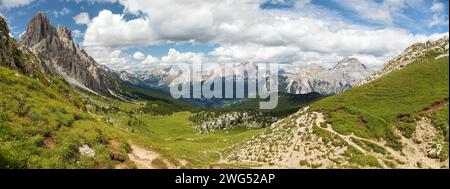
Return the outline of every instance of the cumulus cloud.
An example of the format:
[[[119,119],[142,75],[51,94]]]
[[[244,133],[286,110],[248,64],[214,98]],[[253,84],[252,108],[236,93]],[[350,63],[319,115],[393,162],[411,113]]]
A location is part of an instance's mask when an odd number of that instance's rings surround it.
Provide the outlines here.
[[[195,58],[199,58],[203,57],[203,54],[201,53],[194,53],[190,52],[182,53],[178,51],[175,49],[170,49],[167,56],[162,57],[161,59],[161,63],[169,64],[188,63],[192,63]]]
[[[147,55],[147,56],[143,62],[142,60],[142,63],[147,64],[155,64],[160,63],[160,60],[157,58],[150,55]]]
[[[156,40],[154,36],[152,28],[150,26],[150,21],[146,18],[139,18],[128,21],[124,19],[124,15],[120,14],[114,14],[108,10],[104,10],[99,13],[99,15],[91,20],[85,33],[84,42],[84,46],[120,47],[129,47],[142,45],[146,45],[157,44]]]
[[[141,60],[141,61],[145,59],[146,57],[142,52],[138,51],[139,52],[134,53],[133,58],[136,60]]]
[[[110,68],[116,70],[123,70],[130,69],[132,65],[131,63],[132,59],[133,58],[126,53],[124,53],[121,49],[117,49],[108,47],[92,46],[87,46],[89,47],[84,47],[87,52],[88,52],[90,56],[94,57],[97,62]]]
[[[185,43],[202,44],[219,44],[217,48],[205,55],[188,52],[184,53],[171,49],[167,55],[157,60],[152,56],[149,60],[153,63],[170,63],[184,61],[195,56],[200,55],[209,61],[224,62],[239,62],[244,61],[289,63],[300,64],[319,63],[324,65],[337,62],[343,57],[362,57],[368,65],[378,66],[410,45],[416,42],[427,40],[430,36],[414,34],[406,30],[389,25],[383,28],[375,28],[354,24],[342,18],[311,4],[309,0],[295,0],[293,9],[261,9],[261,4],[267,2],[262,0],[224,1],[214,0],[180,1],[169,0],[165,1],[143,0],[118,0],[124,7],[124,12],[120,14],[114,14],[108,10],[103,10],[88,23],[84,38],[84,46],[91,49],[109,49],[117,50],[130,47],[143,47],[151,45],[181,44]],[[364,1],[344,0],[338,2],[358,13],[361,17],[386,23],[392,23],[395,17],[408,7],[417,6],[420,0],[408,1],[404,0]],[[125,19],[125,14],[134,14],[133,19]],[[285,0],[271,0],[275,3],[285,3]],[[138,57],[142,60],[149,55],[142,54]],[[105,65],[110,63],[102,56],[100,60],[105,59]],[[134,56],[128,55],[121,58],[129,57],[134,60]],[[93,0],[92,2],[99,2],[103,0]],[[435,6],[436,11],[440,7]]]
[[[76,24],[81,25],[86,25],[90,23],[90,18],[88,13],[87,12],[83,12],[79,14],[73,18]]]

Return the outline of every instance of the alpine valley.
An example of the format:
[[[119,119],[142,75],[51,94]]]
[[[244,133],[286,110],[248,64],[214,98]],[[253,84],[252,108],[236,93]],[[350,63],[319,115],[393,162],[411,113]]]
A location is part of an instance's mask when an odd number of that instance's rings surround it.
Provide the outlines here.
[[[270,110],[259,110],[259,99],[190,99],[178,100],[171,97],[169,88],[173,80],[183,76],[178,72],[171,72],[171,65],[147,70],[127,71],[116,71],[101,65],[74,41],[73,33],[68,27],[54,26],[46,14],[39,12],[31,19],[25,32],[18,38],[12,37],[7,22],[0,16],[0,168],[12,169],[45,168],[118,169],[241,168],[367,168],[384,169],[407,168],[449,168],[449,105],[449,35],[439,39],[413,45],[387,63],[379,70],[370,69],[357,58],[345,58],[329,68],[315,63],[303,67],[283,66],[279,73],[279,99],[277,108]],[[219,77],[219,69],[208,77]],[[242,69],[255,64],[245,63]],[[244,73],[244,70],[234,70],[234,73]]]

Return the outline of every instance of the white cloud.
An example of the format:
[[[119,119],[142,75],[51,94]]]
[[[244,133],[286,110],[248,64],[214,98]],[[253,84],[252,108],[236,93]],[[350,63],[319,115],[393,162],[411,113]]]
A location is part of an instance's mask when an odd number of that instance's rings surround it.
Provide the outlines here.
[[[25,6],[33,2],[35,0],[0,0],[0,7],[9,8],[13,8],[18,7]]]
[[[54,11],[53,13],[56,18],[61,17],[59,16],[64,16],[71,13],[71,10],[67,8],[62,8],[62,9],[58,11]]]
[[[90,18],[88,13],[86,12],[82,12],[73,18],[76,24],[82,25],[86,25],[90,23]]]
[[[446,6],[444,3],[434,0],[430,8],[430,10],[434,13],[432,17],[432,19],[429,24],[428,27],[432,27],[445,25],[448,24],[448,11],[446,14],[445,11]]]
[[[147,55],[147,56],[143,53],[139,51],[138,51],[133,54],[133,59],[137,61],[140,65],[152,64],[156,64],[160,63],[160,60],[157,58],[150,55]]]
[[[133,58],[136,60],[141,60],[141,61],[145,59],[146,59],[146,57],[142,52],[138,51],[139,52],[134,53]]]
[[[405,8],[418,6],[422,4],[422,0],[384,0],[380,1],[376,0],[366,0],[362,1],[358,0],[335,0],[336,2],[353,11],[357,13],[362,18],[380,22],[390,24],[394,23],[395,17],[406,17],[402,13]]]
[[[446,24],[447,22],[448,24],[448,19],[446,19],[442,16],[435,14],[435,16],[434,14],[430,23],[429,22],[429,27],[432,27]]]
[[[153,32],[150,26],[150,21],[146,18],[139,18],[132,20],[127,21],[123,17],[123,15],[118,14],[114,14],[108,10],[104,10],[99,13],[99,15],[91,20],[85,33],[84,42],[84,46],[120,47],[126,47],[142,45],[147,45],[156,44]]]
[[[120,70],[129,69],[131,65],[132,57],[121,51],[123,50],[106,47],[96,47],[90,46],[92,47],[85,47],[85,49],[89,54],[90,56],[94,57],[96,61],[100,64],[105,65],[112,69],[116,70]]]
[[[248,61],[258,63],[274,62],[281,63],[290,63],[296,60],[301,55],[299,47],[289,46],[266,46],[250,43],[251,44],[233,45],[227,45],[220,47],[216,48],[213,52],[209,53],[211,56],[216,57],[218,62],[244,62]]]
[[[295,9],[277,10],[264,10],[259,7],[263,0],[224,1],[214,0],[180,1],[169,0],[165,1],[145,0],[118,0],[125,8],[123,14],[114,14],[108,10],[103,10],[87,24],[88,28],[84,37],[84,46],[93,49],[107,49],[111,51],[131,47],[143,47],[151,45],[179,44],[184,43],[216,44],[220,46],[206,55],[189,52],[184,53],[171,49],[166,56],[158,60],[151,56],[149,63],[173,63],[185,61],[199,54],[209,61],[226,62],[244,61],[290,63],[301,64],[319,63],[325,65],[334,63],[345,57],[362,57],[368,65],[378,66],[383,62],[399,53],[405,48],[416,42],[426,40],[429,36],[417,34],[412,34],[406,30],[387,25],[383,28],[375,28],[354,24],[338,16],[313,5],[309,4],[310,0],[297,0]],[[396,17],[407,7],[416,6],[421,0],[386,0],[380,3],[376,1],[357,1],[355,6],[353,0],[342,0],[342,4],[347,6],[365,18],[387,23],[393,22]],[[105,64],[112,64],[116,66],[117,57],[112,56],[113,61],[108,60],[109,53],[95,53],[94,58]],[[134,62],[133,57],[121,51],[121,58],[130,62]],[[135,14],[136,18],[129,20],[125,19],[124,14]],[[141,54],[140,61],[146,55]],[[89,2],[97,2],[102,0],[95,0]]]
[[[170,49],[167,56],[162,57],[161,59],[161,63],[169,64],[188,63],[193,63],[193,60],[197,57],[203,57],[203,54],[201,53],[194,53],[190,52],[182,53],[178,51],[175,49]]]
[[[440,12],[444,11],[445,7],[445,4],[441,2],[437,1],[434,1],[432,4],[431,9],[430,7],[431,11],[436,12]]]
[[[147,56],[143,62],[141,63],[148,64],[156,64],[160,62],[161,61],[157,58],[150,55],[147,55]]]

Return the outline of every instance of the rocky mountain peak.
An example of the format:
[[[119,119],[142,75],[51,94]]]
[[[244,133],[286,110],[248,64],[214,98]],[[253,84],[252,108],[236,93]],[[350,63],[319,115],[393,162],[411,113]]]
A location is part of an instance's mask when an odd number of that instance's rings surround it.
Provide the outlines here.
[[[29,23],[27,30],[21,38],[20,41],[23,45],[35,51],[41,59],[45,61],[47,65],[57,71],[60,76],[73,85],[92,92],[100,94],[111,94],[114,89],[116,89],[120,81],[108,78],[118,78],[116,76],[112,76],[110,72],[101,68],[94,60],[73,41],[71,30],[69,28],[60,26],[56,28],[52,25],[49,19],[45,14],[40,12]]]
[[[345,58],[339,62],[333,69],[341,69],[358,68],[367,69],[367,67],[363,64],[356,58]]]
[[[44,39],[49,37],[49,36],[53,37],[57,36],[57,34],[56,29],[52,26],[51,22],[47,16],[43,13],[39,12],[32,18],[28,25],[26,33],[22,36],[25,38],[21,41],[27,42],[24,44],[27,46],[31,46],[31,44],[36,44]]]

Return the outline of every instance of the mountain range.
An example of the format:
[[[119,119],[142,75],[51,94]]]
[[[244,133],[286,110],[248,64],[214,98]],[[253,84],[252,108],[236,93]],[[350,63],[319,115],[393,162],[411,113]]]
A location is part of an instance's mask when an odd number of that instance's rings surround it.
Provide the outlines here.
[[[330,69],[323,68],[322,66],[315,64],[299,69],[295,72],[288,71],[284,69],[279,70],[279,91],[292,94],[306,94],[315,92],[325,95],[337,94],[342,92],[363,81],[373,73],[373,72],[355,58],[345,58],[334,67]],[[119,74],[121,79],[134,85],[146,86],[153,88],[157,88],[168,92],[172,81],[176,78],[180,77],[187,77],[183,80],[190,81],[190,75],[182,75],[178,72],[170,73],[171,66],[166,66],[161,68],[136,72],[131,72],[123,71]],[[244,66],[238,67],[231,72],[223,72],[226,73],[243,73],[251,67],[256,67],[258,70],[257,66],[247,62]],[[216,70],[202,79],[209,78],[220,77],[219,72],[224,70]],[[243,80],[248,80],[248,76],[244,76]]]

